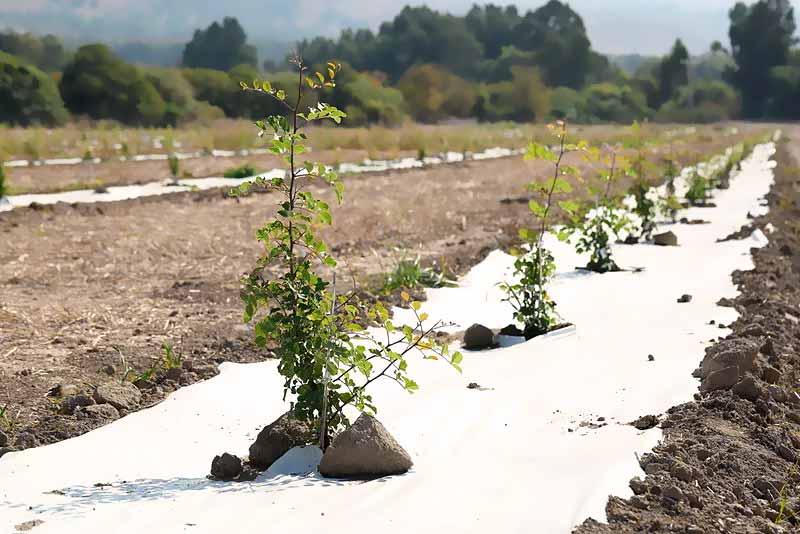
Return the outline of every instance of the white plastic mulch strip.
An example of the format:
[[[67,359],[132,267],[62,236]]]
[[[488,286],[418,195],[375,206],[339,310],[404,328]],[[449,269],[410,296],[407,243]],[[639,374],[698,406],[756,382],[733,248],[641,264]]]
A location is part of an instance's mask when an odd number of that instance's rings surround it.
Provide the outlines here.
[[[147,183],[142,185],[112,186],[100,190],[90,189],[53,193],[22,194],[5,197],[5,201],[0,202],[0,212],[37,203],[41,204],[110,202],[191,190],[202,190],[237,186],[248,181],[253,181],[255,177],[236,179],[217,177],[181,179],[176,182],[164,181]],[[465,157],[463,153],[448,152],[439,157],[430,157],[419,160],[412,158],[405,158],[397,160],[366,160],[362,163],[341,163],[337,169],[338,173],[364,173],[417,168],[433,165],[461,162]],[[493,159],[523,153],[519,150],[494,148],[473,155],[474,159]],[[147,159],[168,159],[165,154],[132,157],[136,161],[143,161]],[[284,176],[284,169],[274,169],[259,175],[265,177]],[[213,151],[213,155],[225,157],[229,154],[222,151]],[[244,155],[263,152],[257,150],[245,151]],[[179,159],[185,159],[186,154],[178,154]]]
[[[411,397],[390,381],[375,383],[374,397],[381,420],[412,456],[416,465],[408,474],[365,483],[325,480],[313,471],[320,454],[316,448],[295,449],[254,482],[235,484],[206,481],[211,458],[224,450],[243,455],[261,427],[286,411],[275,362],[222,365],[219,377],[177,391],[161,403],[82,436],[53,445],[5,455],[0,461],[0,532],[25,521],[40,520],[36,533],[258,532],[307,533],[334,528],[362,532],[401,533],[568,532],[589,515],[602,520],[608,494],[630,495],[626,482],[640,471],[634,454],[650,450],[662,436],[659,430],[639,431],[625,423],[645,414],[659,414],[674,404],[690,400],[698,384],[690,377],[710,339],[728,332],[708,322],[729,323],[737,317],[734,309],[716,307],[717,299],[736,296],[730,272],[753,267],[749,248],[763,245],[767,239],[759,232],[742,241],[716,242],[741,227],[773,183],[771,145],[758,146],[727,190],[715,191],[716,208],[692,209],[685,216],[709,220],[709,225],[673,225],[680,247],[614,246],[615,257],[621,265],[645,270],[598,275],[573,270],[587,261],[560,243],[551,243],[560,270],[551,291],[564,318],[577,326],[572,334],[547,336],[504,349],[465,355],[463,376],[441,362],[413,360],[408,371],[422,389]],[[434,317],[460,322],[462,328],[476,321],[495,327],[507,325],[512,316],[495,285],[510,273],[511,258],[496,251],[461,281],[460,287],[430,291],[422,308]],[[685,292],[695,297],[688,305],[675,302]],[[467,389],[475,381],[484,389]]]

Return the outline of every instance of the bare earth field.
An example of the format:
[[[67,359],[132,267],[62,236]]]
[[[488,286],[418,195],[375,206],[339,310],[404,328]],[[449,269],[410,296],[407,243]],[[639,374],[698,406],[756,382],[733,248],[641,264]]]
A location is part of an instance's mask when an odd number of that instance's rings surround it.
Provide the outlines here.
[[[630,486],[635,495],[627,500],[611,497],[607,505],[608,525],[589,520],[576,531],[582,533],[683,532],[697,534],[714,532],[735,533],[763,533],[796,532],[800,529],[800,474],[797,467],[800,448],[800,398],[798,394],[798,352],[800,348],[800,199],[800,146],[797,141],[799,132],[796,127],[789,130],[789,140],[778,147],[776,183],[769,197],[770,214],[753,220],[751,228],[775,227],[768,246],[754,251],[755,270],[733,274],[742,294],[728,305],[735,306],[742,316],[732,325],[733,333],[707,352],[712,355],[728,351],[733,347],[756,347],[752,374],[735,387],[696,395],[695,401],[672,408],[660,424],[665,434],[662,443],[651,453],[639,458],[643,473],[631,481]]]
[[[215,364],[224,360],[251,361],[270,356],[252,346],[247,328],[241,323],[238,278],[253,266],[258,250],[253,231],[271,215],[276,198],[261,193],[234,200],[219,190],[199,193],[180,193],[113,203],[45,206],[18,209],[0,214],[0,406],[16,418],[16,432],[36,436],[20,445],[53,442],[83,432],[104,422],[58,414],[58,404],[46,392],[59,384],[75,385],[85,390],[104,382],[121,380],[128,367],[141,374],[160,358],[162,342],[170,343],[191,365],[184,373],[158,377],[157,383],[143,390],[144,404],[156,402],[176,387],[215,374]],[[491,250],[508,246],[529,217],[524,186],[545,168],[517,157],[347,178],[345,204],[334,212],[335,225],[322,233],[340,259],[339,280],[349,285],[353,277],[366,282],[391,269],[400,256],[420,254],[425,261],[443,263],[456,275],[477,263]],[[694,160],[723,150],[737,139],[728,137],[684,147],[683,159]],[[660,147],[651,157],[657,161],[667,148]],[[330,192],[320,192],[333,203]]]
[[[55,442],[107,423],[109,418],[60,414],[54,385],[73,385],[86,392],[101,384],[121,381],[127,367],[141,373],[160,359],[162,342],[170,343],[185,360],[183,369],[159,373],[142,385],[142,407],[156,403],[176,388],[216,374],[216,364],[223,361],[250,362],[270,357],[252,345],[247,327],[242,325],[238,278],[252,266],[259,252],[253,231],[271,215],[276,198],[266,193],[233,200],[219,190],[196,193],[181,193],[99,205],[56,205],[17,209],[0,214],[0,406],[13,423],[10,441],[17,449]],[[734,275],[743,293],[732,303],[742,315],[729,338],[750,340],[759,346],[752,389],[705,393],[694,402],[673,408],[659,423],[665,433],[664,443],[641,459],[643,475],[630,483],[636,495],[629,500],[609,499],[609,526],[588,519],[579,532],[786,532],[796,528],[800,511],[800,475],[797,471],[800,425],[796,356],[800,334],[800,265],[796,259],[800,244],[798,171],[800,127],[784,130],[790,141],[779,144],[777,182],[769,198],[771,213],[753,221],[753,227],[775,226],[768,247],[755,252],[755,271]],[[359,279],[368,289],[403,256],[420,255],[426,263],[445,263],[452,274],[462,273],[495,248],[508,248],[529,219],[524,185],[547,170],[544,165],[516,157],[346,178],[345,204],[334,211],[334,227],[322,231],[340,260],[339,280]],[[718,152],[755,130],[745,127],[739,136],[710,138],[681,148],[684,165]],[[657,162],[667,149],[660,147],[649,157]],[[317,193],[330,200],[331,195],[321,189]]]

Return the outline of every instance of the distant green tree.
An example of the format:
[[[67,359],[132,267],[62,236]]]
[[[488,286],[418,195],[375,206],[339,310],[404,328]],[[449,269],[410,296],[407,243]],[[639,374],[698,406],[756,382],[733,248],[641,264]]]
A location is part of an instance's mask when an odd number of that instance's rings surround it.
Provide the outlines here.
[[[795,43],[794,35],[796,28],[793,8],[788,0],[760,0],[749,6],[739,1],[729,12],[730,22],[729,34],[732,47],[732,54],[737,66],[729,72],[728,78],[742,94],[742,111],[745,118],[759,118],[766,114],[771,92],[771,72],[773,68],[787,63],[791,46]]]
[[[482,89],[481,96],[477,107],[478,111],[477,115],[482,120],[494,121],[503,120],[528,121],[540,121],[544,119],[550,114],[551,106],[550,91],[544,83],[538,68],[516,65],[511,68],[512,74],[512,80],[485,85]]]
[[[84,114],[95,119],[115,119],[126,123],[148,125],[161,124],[166,108],[164,101],[154,86],[137,67],[125,63],[117,57],[104,45],[94,44],[81,47],[64,70],[60,83],[60,90],[67,108],[75,114]]]
[[[165,109],[162,123],[174,126],[183,121],[193,117],[193,112],[197,105],[194,95],[194,91],[192,86],[179,70],[173,68],[155,67],[149,67],[143,70],[146,79],[151,83],[165,103]]]
[[[25,63],[18,58],[0,51],[0,121],[25,126],[34,124],[55,125],[63,123],[69,118],[56,84],[49,76],[34,66]]]
[[[53,35],[46,35],[40,38],[30,33],[18,33],[12,30],[0,33],[0,51],[16,56],[24,61],[32,64],[42,70],[49,72],[60,70],[66,62],[67,55],[60,40]]]
[[[495,59],[499,57],[504,48],[512,44],[515,27],[521,19],[515,6],[511,5],[504,8],[491,4],[483,6],[474,5],[466,15],[465,22],[468,28],[483,46],[486,59]]]
[[[448,117],[469,117],[472,113],[477,97],[477,93],[475,87],[467,81],[437,65],[426,64],[413,67],[407,71],[398,84],[398,88],[402,93],[413,117],[420,122],[435,122]]]
[[[660,108],[656,116],[657,120],[669,122],[706,123],[732,119],[738,116],[740,108],[739,98],[735,90],[727,83],[717,80],[697,80],[677,90],[676,94]]]
[[[689,53],[682,41],[677,38],[669,55],[662,59],[659,65],[658,73],[659,79],[659,104],[667,101],[674,96],[679,88],[688,84],[688,69]]]
[[[585,83],[591,60],[591,47],[582,18],[565,3],[555,0],[549,0],[544,6],[526,14],[515,28],[513,45],[520,49],[537,52],[537,65],[541,70],[548,85],[552,87],[561,86],[581,88]]]
[[[246,34],[236,18],[227,17],[223,19],[221,26],[216,20],[204,30],[196,30],[192,39],[186,46],[183,53],[182,62],[183,67],[206,68],[227,71],[240,64],[258,65],[256,48],[248,44]]]

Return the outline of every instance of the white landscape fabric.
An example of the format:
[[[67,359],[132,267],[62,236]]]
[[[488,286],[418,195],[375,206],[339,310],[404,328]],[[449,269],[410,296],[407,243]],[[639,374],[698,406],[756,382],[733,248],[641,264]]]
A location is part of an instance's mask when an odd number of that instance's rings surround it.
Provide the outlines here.
[[[566,533],[588,516],[602,520],[608,494],[628,496],[627,480],[640,473],[635,454],[650,450],[661,437],[660,430],[638,431],[627,423],[644,414],[660,414],[673,405],[690,400],[698,385],[691,375],[711,339],[729,332],[708,321],[729,324],[737,317],[734,309],[716,307],[718,299],[737,295],[730,272],[753,267],[749,248],[763,245],[767,239],[759,232],[741,241],[716,242],[744,225],[773,182],[772,145],[758,146],[727,190],[715,191],[716,208],[689,209],[680,216],[709,220],[707,225],[666,225],[677,234],[680,247],[614,246],[615,258],[622,267],[643,267],[644,271],[596,275],[573,270],[586,262],[561,243],[551,243],[560,269],[552,291],[564,319],[577,325],[573,335],[540,338],[507,348],[466,355],[461,376],[441,362],[415,361],[409,371],[422,389],[411,397],[387,380],[374,393],[380,419],[411,455],[416,465],[409,474],[368,482],[327,481],[313,472],[320,451],[313,448],[296,449],[252,483],[222,483],[205,480],[212,456],[226,450],[243,456],[260,428],[288,409],[281,399],[281,381],[272,362],[245,365],[223,364],[218,377],[177,391],[162,403],[80,437],[53,445],[6,455],[0,461],[0,532],[13,532],[15,524],[38,519],[34,534],[325,532],[436,533]],[[496,251],[464,278],[461,287],[430,291],[422,310],[465,327],[477,322],[500,328],[512,318],[495,285],[508,273],[513,258]],[[595,428],[580,423],[597,421],[604,416],[607,426]],[[675,302],[685,292],[694,296],[688,305]],[[466,389],[469,382],[478,382],[485,390]]]

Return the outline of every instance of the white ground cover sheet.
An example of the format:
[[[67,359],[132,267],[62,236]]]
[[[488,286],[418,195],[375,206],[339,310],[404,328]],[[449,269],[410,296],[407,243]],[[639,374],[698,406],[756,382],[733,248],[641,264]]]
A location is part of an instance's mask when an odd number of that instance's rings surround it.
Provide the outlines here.
[[[253,181],[254,177],[235,179],[218,177],[180,179],[176,183],[168,180],[148,183],[141,185],[109,186],[103,193],[92,189],[87,189],[53,193],[38,193],[14,195],[0,198],[0,212],[8,211],[17,207],[25,207],[35,202],[39,204],[111,202],[148,196],[152,196],[192,190],[204,190],[216,188],[236,187],[245,182]],[[356,174],[416,168],[432,165],[455,163],[464,161],[464,153],[448,152],[438,157],[428,157],[423,160],[408,158],[393,160],[366,160],[361,163],[341,163],[336,170],[341,174],[348,173]],[[503,148],[491,148],[473,155],[474,159],[493,159],[521,154],[522,150],[514,150]],[[283,176],[286,172],[282,169],[274,169],[258,175],[267,178]],[[161,154],[146,158],[142,156],[139,160],[150,159],[167,159],[167,155]]]
[[[466,355],[461,376],[441,362],[415,361],[409,370],[422,389],[411,397],[389,381],[378,385],[374,393],[380,419],[412,456],[416,465],[409,474],[368,482],[327,481],[313,472],[320,452],[315,448],[295,449],[254,482],[237,484],[206,481],[212,456],[225,450],[243,455],[261,427],[286,411],[274,362],[244,365],[223,364],[220,376],[177,391],[160,404],[82,436],[49,446],[9,454],[0,459],[0,533],[13,532],[16,524],[37,519],[45,522],[34,528],[35,534],[326,532],[413,533],[565,533],[589,516],[602,520],[608,494],[628,496],[627,480],[640,473],[635,455],[651,449],[662,436],[658,428],[642,432],[625,424],[644,414],[660,414],[673,405],[690,400],[698,385],[691,375],[710,339],[729,332],[708,321],[728,324],[736,318],[735,310],[714,305],[721,298],[737,295],[730,276],[733,270],[753,268],[749,249],[767,241],[759,231],[747,240],[716,243],[748,222],[746,213],[757,211],[772,182],[771,144],[758,147],[727,191],[715,191],[716,208],[690,209],[680,215],[712,221],[706,225],[668,225],[678,236],[681,247],[614,246],[614,254],[621,267],[643,267],[645,271],[596,275],[573,270],[586,262],[562,243],[552,243],[560,270],[552,290],[563,318],[577,325],[573,334],[540,338],[508,348]],[[431,291],[423,310],[466,327],[475,321],[499,328],[511,320],[511,310],[501,303],[496,285],[508,272],[513,259],[496,251],[461,280],[461,287]],[[603,417],[609,425],[593,429],[579,423]],[[694,296],[690,304],[675,302],[684,292]],[[466,389],[468,382],[478,382],[485,390]]]

